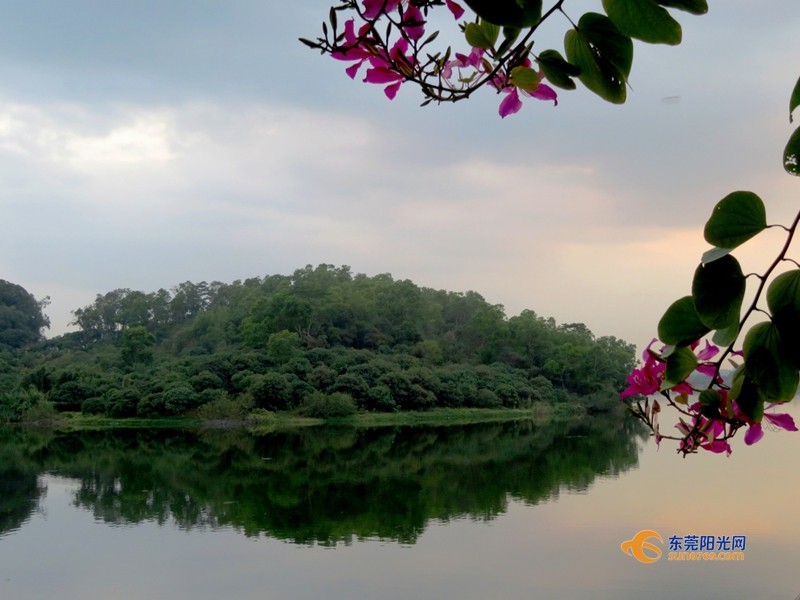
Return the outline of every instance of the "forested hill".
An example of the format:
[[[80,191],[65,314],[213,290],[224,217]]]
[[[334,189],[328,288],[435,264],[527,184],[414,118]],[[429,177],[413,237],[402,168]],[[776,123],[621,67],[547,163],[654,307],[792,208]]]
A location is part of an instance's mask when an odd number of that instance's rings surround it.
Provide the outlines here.
[[[148,293],[121,288],[96,297],[93,304],[73,311],[78,331],[46,340],[41,335],[43,303],[29,297],[24,309],[38,314],[20,316],[19,297],[12,307],[2,291],[12,289],[19,296],[19,287],[0,280],[0,315],[17,315],[0,321],[0,420],[16,420],[35,410],[79,411],[117,416],[159,416],[195,412],[208,418],[241,416],[255,409],[293,410],[325,416],[362,411],[418,410],[435,407],[527,407],[537,402],[577,401],[581,398],[610,396],[621,387],[634,362],[634,347],[614,337],[595,337],[583,323],[558,324],[529,310],[508,319],[502,306],[489,304],[476,292],[457,293],[420,287],[408,280],[395,281],[390,275],[352,275],[350,268],[324,264],[297,270],[291,275],[274,275],[229,283],[184,282],[171,289]],[[26,327],[36,335],[22,335]]]

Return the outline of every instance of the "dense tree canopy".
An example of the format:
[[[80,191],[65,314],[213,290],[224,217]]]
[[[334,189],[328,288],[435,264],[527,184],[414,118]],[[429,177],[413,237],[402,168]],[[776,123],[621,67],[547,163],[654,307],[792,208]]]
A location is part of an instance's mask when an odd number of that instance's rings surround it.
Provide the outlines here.
[[[184,282],[172,289],[148,293],[123,288],[97,296],[92,304],[74,311],[78,331],[44,342],[29,350],[5,385],[4,419],[18,418],[39,401],[57,409],[120,416],[161,416],[195,411],[209,418],[235,418],[255,409],[272,411],[295,410],[318,416],[342,416],[359,411],[418,410],[435,407],[528,407],[537,402],[569,401],[600,404],[622,386],[634,362],[634,347],[614,337],[597,337],[582,323],[561,324],[528,310],[508,319],[502,306],[489,304],[479,293],[435,290],[384,274],[371,277],[352,273],[349,267],[324,264],[297,269],[292,275],[273,275],[230,283]]]
[[[43,329],[49,327],[49,320],[43,313],[43,309],[49,301],[47,298],[41,301],[37,301],[34,296],[25,290],[22,286],[0,279],[0,346],[4,345],[13,348],[19,348],[41,339]]]

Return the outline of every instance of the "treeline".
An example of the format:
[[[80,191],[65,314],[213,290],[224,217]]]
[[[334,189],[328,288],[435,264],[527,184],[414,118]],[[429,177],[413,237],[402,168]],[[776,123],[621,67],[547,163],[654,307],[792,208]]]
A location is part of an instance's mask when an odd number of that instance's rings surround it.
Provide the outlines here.
[[[352,275],[350,268],[324,264],[297,270],[291,275],[274,275],[229,283],[184,282],[171,289],[148,293],[122,288],[97,296],[93,304],[73,311],[78,331],[51,339],[12,345],[3,343],[0,329],[0,358],[7,365],[0,383],[0,420],[15,420],[38,410],[75,411],[119,417],[134,416],[153,417],[196,412],[205,418],[240,418],[254,410],[273,411],[295,410],[316,416],[343,416],[358,411],[420,410],[436,407],[529,407],[537,402],[600,401],[621,387],[634,362],[634,347],[614,337],[595,337],[583,323],[559,324],[528,310],[508,319],[502,306],[489,304],[476,292],[457,293],[420,287],[407,280],[396,281],[389,275]],[[40,313],[43,305],[35,302],[27,308]]]

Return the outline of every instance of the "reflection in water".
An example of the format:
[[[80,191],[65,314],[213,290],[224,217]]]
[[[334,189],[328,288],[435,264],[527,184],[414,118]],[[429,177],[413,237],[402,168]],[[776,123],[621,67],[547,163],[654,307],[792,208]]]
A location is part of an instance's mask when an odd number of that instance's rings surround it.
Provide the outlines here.
[[[52,472],[79,481],[73,504],[91,511],[97,520],[113,524],[132,524],[148,521],[174,523],[182,529],[231,527],[249,536],[264,535],[297,543],[330,545],[362,538],[382,538],[413,544],[431,519],[443,521],[458,517],[486,520],[506,511],[509,497],[532,504],[556,497],[561,489],[584,490],[599,475],[613,475],[636,466],[638,431],[631,421],[594,419],[589,422],[540,426],[524,421],[466,426],[354,428],[316,427],[257,436],[234,430],[205,431],[121,430],[96,432],[33,434],[5,432],[0,525],[3,531],[16,528],[35,510],[42,490],[37,487],[37,473]]]
[[[0,429],[0,535],[20,528],[37,508],[45,489],[40,485],[38,477],[42,467],[29,457],[41,444],[41,435],[30,435],[19,430],[7,429]]]

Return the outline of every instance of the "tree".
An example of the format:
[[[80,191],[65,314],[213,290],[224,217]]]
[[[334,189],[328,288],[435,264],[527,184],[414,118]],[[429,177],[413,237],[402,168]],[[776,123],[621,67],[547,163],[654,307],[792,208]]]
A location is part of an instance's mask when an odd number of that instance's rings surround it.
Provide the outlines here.
[[[19,348],[42,339],[43,335],[42,330],[50,326],[48,317],[43,313],[43,309],[49,304],[49,296],[39,301],[22,286],[0,279],[0,347],[5,346],[13,348]]]

